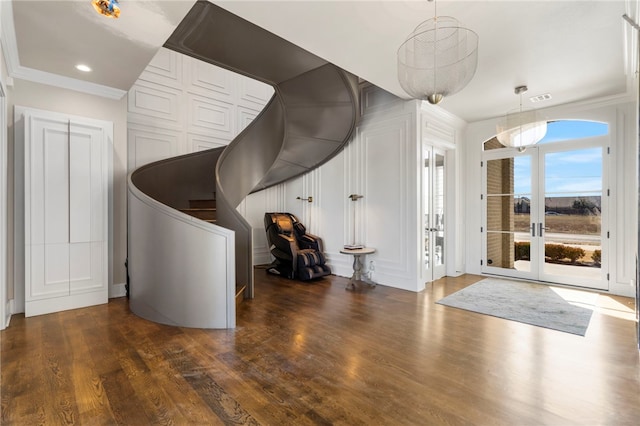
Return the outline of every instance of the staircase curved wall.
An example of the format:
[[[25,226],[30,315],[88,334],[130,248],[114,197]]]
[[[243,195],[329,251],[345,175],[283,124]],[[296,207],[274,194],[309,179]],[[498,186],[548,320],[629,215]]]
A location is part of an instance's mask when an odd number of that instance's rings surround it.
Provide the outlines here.
[[[173,158],[143,166],[129,175],[128,190],[128,264],[130,307],[134,313],[146,319],[169,325],[204,328],[235,328],[235,236],[233,231],[193,217],[178,211],[187,207],[190,199],[201,199],[214,196],[215,183],[212,168],[222,152],[221,148]]]

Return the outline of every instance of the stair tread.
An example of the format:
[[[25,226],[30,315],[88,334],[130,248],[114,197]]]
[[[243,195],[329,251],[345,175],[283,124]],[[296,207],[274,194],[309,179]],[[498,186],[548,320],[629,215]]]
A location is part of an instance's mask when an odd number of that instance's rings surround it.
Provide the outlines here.
[[[189,200],[189,207],[192,208],[215,208],[216,206],[216,200],[214,199],[193,199]]]
[[[245,300],[244,294],[245,288],[246,290],[246,285],[242,284],[236,284],[236,288],[235,299],[236,307],[243,301]]]
[[[191,216],[214,224],[217,217],[217,213],[215,208],[186,208],[178,210]]]

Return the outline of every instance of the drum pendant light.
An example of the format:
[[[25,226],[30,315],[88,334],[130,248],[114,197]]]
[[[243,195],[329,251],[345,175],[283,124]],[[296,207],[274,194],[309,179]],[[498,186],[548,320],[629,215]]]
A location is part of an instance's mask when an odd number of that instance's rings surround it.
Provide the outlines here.
[[[398,78],[401,87],[414,99],[426,100],[433,104],[438,104],[445,97],[458,92],[470,82],[475,73],[477,67],[478,35],[472,30],[462,27],[455,18],[448,16],[437,16],[437,3],[434,8],[434,18],[424,21],[408,36],[397,52]]]

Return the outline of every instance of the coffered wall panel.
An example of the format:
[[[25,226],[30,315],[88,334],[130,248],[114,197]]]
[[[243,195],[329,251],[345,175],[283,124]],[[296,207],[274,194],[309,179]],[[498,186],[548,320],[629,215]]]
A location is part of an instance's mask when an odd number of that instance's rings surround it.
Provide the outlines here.
[[[128,126],[144,126],[145,131],[158,135],[166,132],[167,138],[160,137],[161,142],[152,143],[147,139],[138,136],[129,138],[129,151],[136,157],[129,161],[129,166],[139,167],[147,161],[152,161],[227,144],[258,115],[273,93],[272,87],[263,83],[167,49],[161,48],[129,92],[128,99]],[[133,137],[137,131],[129,132]]]
[[[414,162],[415,155],[412,155],[416,142],[411,137],[411,116],[403,116],[391,120],[378,122],[366,128],[361,132],[359,142],[360,151],[356,159],[361,162],[363,192],[361,220],[366,240],[366,244],[376,248],[376,269],[407,281],[415,280],[415,255],[410,252],[413,242],[410,238],[417,230],[415,224],[415,202],[410,202],[415,196],[417,168]]]
[[[254,108],[260,111],[265,104],[269,101],[273,94],[273,90],[270,86],[258,81],[244,78],[246,79],[239,79],[238,82],[239,103],[249,108]]]
[[[234,104],[219,101],[201,96],[187,95],[188,108],[187,113],[188,131],[194,133],[198,133],[206,135],[215,135],[221,137],[225,137],[230,140],[236,135],[233,114]]]
[[[160,49],[156,56],[143,72],[140,77],[140,80],[151,82],[179,89],[181,86],[183,70],[183,58],[181,55],[177,55],[166,49]]]
[[[237,106],[236,128],[238,129],[238,133],[245,129],[257,116],[260,112],[253,109],[250,109],[243,106]]]
[[[163,129],[159,131],[157,128],[129,123],[128,129],[128,170],[134,170],[143,165],[169,157],[176,156],[180,142],[180,132]]]
[[[233,102],[234,96],[236,91],[235,86],[236,86],[237,74],[201,61],[193,60],[188,60],[187,64],[190,69],[187,90],[192,93],[203,94],[208,93],[210,97],[217,99],[225,99],[230,102]]]
[[[196,152],[220,147],[225,146],[229,143],[229,139],[220,138],[208,136],[198,135],[200,134],[187,133],[187,141],[189,148],[189,152]]]
[[[179,130],[183,127],[183,121],[180,112],[180,104],[181,92],[173,88],[148,82],[138,80],[128,94],[128,121],[140,124],[147,124],[156,127]]]

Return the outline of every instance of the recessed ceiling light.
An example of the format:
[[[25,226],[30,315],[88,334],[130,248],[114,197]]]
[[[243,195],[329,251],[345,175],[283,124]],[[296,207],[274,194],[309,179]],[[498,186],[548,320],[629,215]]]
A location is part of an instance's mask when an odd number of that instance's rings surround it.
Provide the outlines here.
[[[91,72],[92,70],[90,67],[84,64],[78,64],[77,66],[76,64],[76,69],[83,72]]]

